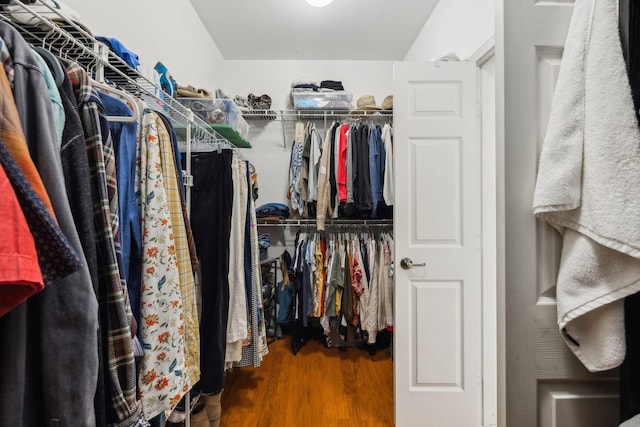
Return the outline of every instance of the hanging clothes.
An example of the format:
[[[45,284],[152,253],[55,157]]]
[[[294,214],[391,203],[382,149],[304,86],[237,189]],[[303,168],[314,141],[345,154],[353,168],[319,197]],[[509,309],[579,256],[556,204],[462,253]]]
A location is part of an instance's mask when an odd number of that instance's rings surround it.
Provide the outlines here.
[[[304,211],[304,204],[300,190],[300,184],[303,160],[304,140],[304,125],[300,122],[296,122],[296,132],[294,140],[292,144],[289,171],[289,192],[288,197],[290,200],[292,210],[302,215]]]
[[[176,254],[180,288],[180,296],[182,304],[182,313],[184,317],[184,332],[185,362],[187,371],[185,375],[188,381],[188,385],[192,386],[200,380],[199,326],[196,301],[194,275],[190,258],[189,245],[186,230],[185,222],[180,193],[180,184],[176,173],[175,154],[173,150],[174,145],[164,119],[158,114],[154,115],[160,149],[160,157],[163,179],[167,197],[166,202],[170,215]],[[169,250],[173,249],[169,245]]]
[[[327,217],[331,217],[333,212],[330,205],[330,184],[329,180],[330,168],[331,152],[330,147],[331,135],[333,131],[333,125],[327,131],[321,157],[318,178],[318,199],[316,217],[316,227],[318,231],[323,231],[325,228],[325,221]]]
[[[335,234],[330,232],[323,237],[317,234],[298,233],[295,244],[295,251],[292,261],[295,277],[298,281],[297,295],[298,305],[301,309],[297,315],[304,327],[308,325],[308,317],[320,318],[326,335],[331,334],[331,319],[335,317],[343,317],[346,324],[362,329],[366,333],[369,345],[375,343],[378,331],[392,325],[392,287],[389,272],[391,261],[389,246],[392,239],[388,233],[380,233],[377,238],[368,233],[341,233]]]
[[[248,331],[244,249],[245,247],[246,218],[248,199],[248,190],[246,177],[247,167],[245,162],[239,159],[234,151],[232,163],[232,178],[234,191],[230,235],[230,253],[228,317],[226,335],[227,340],[225,361],[228,367],[242,358],[242,343],[246,339]]]
[[[385,124],[382,130],[382,137],[385,155],[384,170],[383,198],[386,205],[390,206],[394,206],[394,173],[393,150],[392,128],[390,124]]]
[[[311,124],[309,132],[310,134],[309,167],[309,175],[308,179],[309,195],[308,199],[310,203],[316,202],[318,199],[318,179],[323,143],[321,136],[316,128],[315,124]]]
[[[91,186],[93,194],[99,271],[100,303],[110,315],[101,316],[101,323],[104,333],[103,338],[108,355],[108,363],[104,364],[110,368],[107,388],[122,391],[106,393],[112,399],[107,412],[109,424],[126,425],[133,422],[143,425],[141,408],[136,399],[135,372],[132,337],[132,315],[125,283],[121,271],[122,264],[119,243],[119,229],[115,161],[113,149],[103,108],[98,95],[92,86],[88,74],[77,64],[68,64],[67,69],[73,85],[84,130],[91,177]]]
[[[379,125],[367,125],[363,123],[356,125],[336,123],[331,124],[326,133],[324,143],[314,126],[309,124],[305,128],[302,123],[296,123],[296,135],[293,143],[289,169],[290,187],[288,195],[294,211],[304,218],[316,218],[321,231],[327,218],[342,219],[374,218],[391,219],[393,215],[393,162],[391,126],[386,123],[382,129]],[[297,144],[297,140],[304,140],[304,144]]]
[[[172,410],[188,389],[185,375],[188,375],[184,351],[184,316],[180,291],[180,278],[174,233],[171,217],[167,204],[167,193],[161,166],[161,140],[166,139],[166,135],[161,137],[158,123],[163,124],[154,112],[144,112],[141,126],[138,147],[139,151],[136,171],[138,187],[140,216],[143,224],[142,233],[143,273],[141,303],[141,339],[144,349],[144,355],[141,363],[138,384],[145,415],[149,420],[167,409]]]
[[[44,283],[38,262],[34,239],[30,232],[29,227],[14,190],[3,168],[0,165],[0,190],[4,196],[0,200],[0,210],[6,218],[0,225],[0,232],[4,238],[0,243],[0,318],[6,314],[18,305],[39,292],[44,288]]]
[[[203,308],[200,325],[201,349],[201,386],[204,393],[217,394],[223,389],[226,346],[226,332],[228,317],[229,285],[228,281],[230,256],[229,246],[233,200],[232,161],[233,154],[229,149],[219,152],[204,152],[192,153],[192,171],[194,182],[192,193],[192,206],[191,223],[197,251],[201,260],[201,295]]]
[[[371,126],[369,138],[369,166],[372,202],[373,207],[371,213],[371,218],[378,218],[378,206],[383,200],[384,172],[385,160],[385,155],[380,126]]]
[[[245,244],[248,263],[245,260],[245,271],[249,277],[249,282],[247,283],[248,316],[250,324],[248,342],[243,345],[242,350],[242,356],[241,360],[234,363],[234,367],[241,367],[248,366],[259,367],[263,358],[268,352],[266,329],[264,320],[262,300],[262,286],[260,270],[260,256],[256,214],[255,207],[255,202],[252,196],[252,191],[248,191],[248,201],[246,233],[249,238],[245,240]],[[249,169],[247,169],[247,181],[250,190],[251,186],[251,175]]]
[[[49,97],[43,75],[30,47],[10,25],[2,22],[0,33],[10,56],[4,58],[2,76],[3,112],[12,109],[22,128],[19,135],[11,131],[18,139],[7,139],[7,143],[27,142],[20,151],[25,154],[27,145],[51,206],[50,217],[46,219],[48,209],[41,204],[42,196],[31,193],[27,196],[33,201],[41,219],[58,223],[60,232],[54,252],[46,244],[40,248],[47,251],[51,260],[60,257],[62,269],[52,270],[65,273],[56,279],[56,286],[48,287],[1,318],[0,331],[5,348],[11,348],[10,360],[2,358],[2,392],[8,390],[7,396],[14,396],[10,401],[0,404],[0,425],[45,425],[56,418],[66,423],[80,422],[95,423],[93,397],[96,387],[95,374],[98,368],[97,341],[98,315],[96,298],[66,193],[61,161]],[[76,384],[66,380],[68,373],[58,369],[61,361],[78,367],[77,374],[82,376]],[[13,75],[13,98],[9,99],[10,88],[7,74]],[[3,162],[7,175],[9,170]],[[22,184],[28,183],[23,177]]]
[[[116,162],[119,216],[120,238],[122,257],[122,270],[128,289],[133,314],[137,324],[141,323],[140,314],[141,264],[141,226],[135,192],[135,180],[138,122],[117,122],[113,121],[108,124],[113,143]],[[105,93],[97,91],[104,106],[105,114],[109,116],[131,117],[133,113],[125,103]]]

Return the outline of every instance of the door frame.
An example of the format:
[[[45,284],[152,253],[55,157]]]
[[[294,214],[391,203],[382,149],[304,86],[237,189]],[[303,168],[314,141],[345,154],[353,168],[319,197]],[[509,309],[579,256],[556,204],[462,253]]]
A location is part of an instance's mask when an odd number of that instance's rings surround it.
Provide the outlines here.
[[[495,37],[491,36],[474,54],[469,57],[468,61],[475,61],[478,71],[478,95],[479,133],[481,145],[482,167],[482,305],[483,387],[483,427],[494,427],[498,425],[499,402],[499,386],[498,375],[500,360],[498,328],[501,308],[499,302],[498,293],[504,278],[500,268],[504,266],[500,227],[504,227],[504,221],[498,221],[504,201],[501,197],[498,184],[503,166],[500,162],[499,152],[497,144],[496,75],[497,68],[495,52]],[[492,67],[492,72],[488,73],[487,68]]]
[[[499,148],[497,120],[498,115],[497,76],[498,68],[495,36],[492,36],[466,60],[475,62],[478,69],[478,114],[480,115],[478,132],[482,146],[482,283],[482,296],[483,396],[483,427],[494,427],[500,424],[500,414],[504,409],[503,391],[500,366],[504,367],[504,352],[500,350],[505,338],[500,332],[504,311],[504,307],[499,296],[504,288],[504,192],[501,191],[504,173],[503,154]],[[489,66],[494,70],[492,79],[485,68]]]

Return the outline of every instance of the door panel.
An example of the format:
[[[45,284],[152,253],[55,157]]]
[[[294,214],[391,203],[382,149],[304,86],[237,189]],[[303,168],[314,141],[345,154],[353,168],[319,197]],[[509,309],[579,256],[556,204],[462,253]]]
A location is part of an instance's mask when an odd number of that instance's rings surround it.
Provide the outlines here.
[[[476,99],[476,63],[397,63],[394,72],[394,139],[396,199],[394,211],[396,284],[395,305],[395,336],[396,426],[472,427],[482,425],[482,327],[481,154]],[[411,258],[416,265],[409,269],[401,269],[401,260],[406,257]]]
[[[583,382],[579,383],[563,382],[554,382],[550,383],[540,383],[538,396],[539,404],[540,427],[574,427],[597,426],[616,426],[616,422],[612,425],[611,414],[616,412],[618,408],[618,385],[613,382]]]
[[[573,6],[573,1],[503,0],[502,39],[497,45],[504,45],[505,207],[505,222],[506,394],[506,425],[522,427],[570,426],[591,427],[618,426],[617,372],[589,373],[565,345],[558,332],[555,295],[555,284],[559,263],[561,242],[556,232],[544,223],[536,220],[532,213],[533,194],[539,157],[549,118],[551,103]]]

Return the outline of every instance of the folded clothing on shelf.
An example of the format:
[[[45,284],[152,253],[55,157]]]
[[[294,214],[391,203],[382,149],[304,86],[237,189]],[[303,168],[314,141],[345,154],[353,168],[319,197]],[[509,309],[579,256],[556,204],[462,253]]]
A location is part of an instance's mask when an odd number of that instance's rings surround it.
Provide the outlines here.
[[[321,89],[330,90],[340,91],[344,91],[344,89],[343,85],[341,81],[327,80],[325,80],[321,82],[320,87]]]
[[[99,36],[95,36],[96,39],[101,42],[108,46],[111,51],[113,52],[124,61],[133,69],[136,70],[140,62],[139,61],[139,56],[135,53],[130,50],[119,40],[115,38],[111,37]]]
[[[260,110],[267,110],[271,108],[272,101],[270,96],[266,94],[261,95],[257,96],[252,93],[248,94],[248,100],[249,104],[253,109]]]
[[[250,113],[249,117],[263,119],[275,120],[276,114],[271,109],[272,100],[268,94],[259,95],[259,96],[250,93],[246,98],[240,95],[236,95],[233,100],[233,101],[243,113]]]
[[[292,89],[296,87],[296,86],[301,87],[308,85],[319,87],[320,83],[315,79],[308,77],[299,77],[301,78],[294,79],[291,84]]]
[[[212,98],[212,94],[208,90],[194,87],[190,85],[185,86],[177,85],[177,97],[196,98]]]
[[[301,79],[294,81],[291,85],[291,92],[302,92],[335,91],[345,91],[344,87],[341,81],[333,80],[324,80],[319,83],[309,79],[308,80]]]
[[[280,203],[268,203],[256,208],[256,217],[261,219],[270,218],[274,218],[285,219],[289,218],[290,213],[287,205]]]

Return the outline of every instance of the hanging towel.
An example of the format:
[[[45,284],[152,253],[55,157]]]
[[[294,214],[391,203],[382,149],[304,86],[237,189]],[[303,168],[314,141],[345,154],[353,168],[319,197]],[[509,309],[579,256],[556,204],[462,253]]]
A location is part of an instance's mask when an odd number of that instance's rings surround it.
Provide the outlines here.
[[[564,238],[557,280],[557,303],[558,327],[567,345],[591,372],[614,368],[623,361],[625,354],[623,298],[640,290],[640,134],[637,125],[617,27],[617,2],[613,0],[578,0],[575,4],[553,100],[550,118],[540,160],[533,207],[534,214],[556,228]]]
[[[637,415],[632,418],[625,421],[621,424],[620,423],[619,427],[640,427],[640,415]]]

